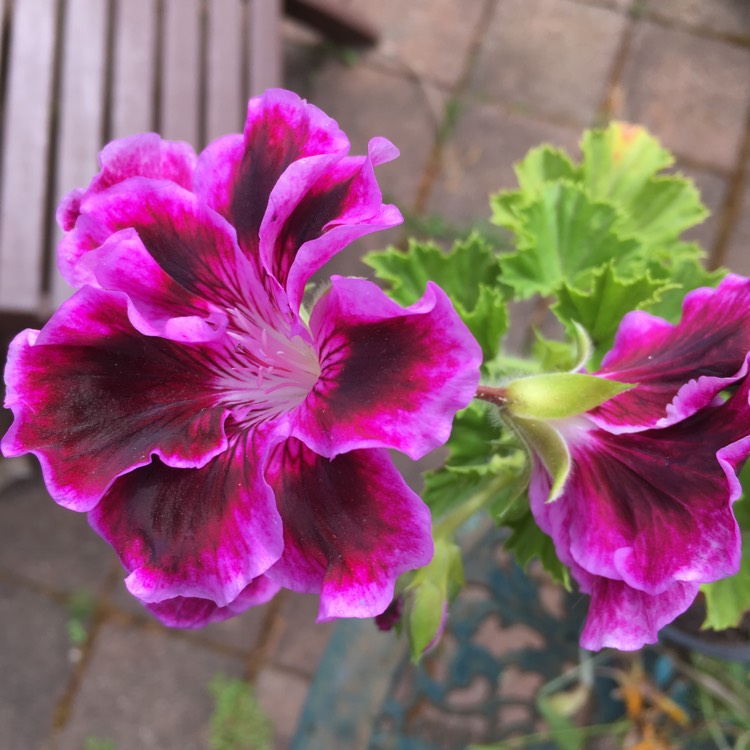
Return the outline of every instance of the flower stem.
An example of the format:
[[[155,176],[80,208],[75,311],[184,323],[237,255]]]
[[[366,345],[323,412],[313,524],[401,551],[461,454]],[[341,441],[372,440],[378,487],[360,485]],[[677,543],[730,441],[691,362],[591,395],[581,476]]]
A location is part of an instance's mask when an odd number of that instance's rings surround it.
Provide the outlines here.
[[[507,389],[502,387],[495,387],[482,385],[478,385],[475,398],[491,403],[502,409],[508,402],[507,393]]]
[[[441,517],[432,530],[434,538],[449,538],[453,536],[459,527],[478,511],[483,508],[490,499],[517,480],[519,476],[515,473],[496,477],[485,486],[465,501]]]

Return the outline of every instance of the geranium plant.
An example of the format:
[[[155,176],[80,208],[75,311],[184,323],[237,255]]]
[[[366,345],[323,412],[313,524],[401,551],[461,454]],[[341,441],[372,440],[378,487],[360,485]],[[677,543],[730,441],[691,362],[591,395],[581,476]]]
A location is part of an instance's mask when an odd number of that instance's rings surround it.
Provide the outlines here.
[[[349,141],[334,121],[290,92],[272,91],[250,102],[244,134],[225,136],[196,155],[189,146],[148,133],[113,142],[101,152],[100,170],[87,188],[74,190],[60,205],[59,270],[76,291],[42,329],[21,332],[11,345],[5,377],[13,424],[1,443],[5,456],[35,453],[54,501],[87,514],[94,529],[115,548],[126,571],[126,585],[164,624],[195,628],[267,601],[281,588],[320,594],[319,618],[376,617],[383,628],[398,622],[408,633],[415,658],[437,639],[462,578],[456,529],[481,508],[510,529],[507,545],[523,563],[536,556],[561,583],[592,595],[582,646],[636,649],[651,641],[705,589],[711,626],[731,626],[750,605],[750,576],[733,507],[742,493],[737,474],[749,451],[750,280],[702,268],[700,248],[679,238],[684,230],[706,217],[697,193],[686,178],[663,174],[672,157],[642,128],[619,124],[584,134],[580,164],[550,146],[534,150],[517,167],[519,189],[492,196],[493,221],[513,233],[516,249],[501,251],[477,234],[460,241],[449,253],[427,242],[368,254],[366,260],[385,289],[364,279],[333,276],[312,295],[307,282],[354,239],[401,222],[399,209],[383,202],[373,168],[398,154],[386,139],[373,138],[366,156],[349,156]],[[530,355],[510,354],[505,344],[516,302],[541,298],[566,334],[555,341],[538,332]],[[448,442],[445,466],[426,475],[422,499],[405,484],[386,448],[416,459]]]

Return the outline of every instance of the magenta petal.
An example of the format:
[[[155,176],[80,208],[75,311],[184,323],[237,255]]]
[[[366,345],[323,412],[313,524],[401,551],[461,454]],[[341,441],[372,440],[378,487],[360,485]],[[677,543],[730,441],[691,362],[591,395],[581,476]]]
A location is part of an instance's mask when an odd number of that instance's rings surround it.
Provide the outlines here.
[[[66,301],[41,332],[28,330],[18,335],[11,345],[5,376],[7,385],[6,406],[13,410],[15,421],[1,443],[7,457],[31,452],[39,456],[48,488],[57,502],[77,510],[90,510],[117,476],[150,462],[154,454],[173,466],[200,467],[228,446],[224,428],[227,409],[217,403],[217,396],[211,389],[210,351],[197,346],[187,347],[137,333],[127,320],[125,299],[88,286]]]
[[[80,188],[73,191],[62,201],[57,213],[57,220],[63,230],[68,231],[72,229],[79,214],[81,201],[85,196],[100,192],[129,178],[137,176],[160,180],[169,180],[187,189],[191,188],[193,171],[197,158],[191,146],[184,142],[163,141],[157,133],[144,133],[113,141],[106,145],[99,155],[101,171],[95,176],[86,190]]]
[[[692,291],[684,299],[682,320],[675,326],[638,310],[625,316],[615,339],[613,348],[605,357],[597,375],[639,385],[610,400],[590,413],[592,419],[610,432],[630,432],[653,427],[664,427],[684,419],[711,402],[720,391],[744,377],[747,372],[746,358],[750,349],[750,280],[729,274],[716,289],[703,288]]]
[[[281,177],[271,193],[269,207],[260,230],[262,262],[266,270],[286,288],[290,305],[295,311],[299,308],[308,279],[346,245],[366,234],[400,224],[403,218],[395,206],[383,204],[382,195],[375,177],[374,165],[398,157],[398,150],[386,139],[378,138],[371,141],[368,157],[347,157],[333,162],[329,156],[306,159],[290,166]]]
[[[552,536],[563,561],[571,559],[590,574],[624,581],[630,586],[655,596],[671,587],[674,581],[709,582],[734,574],[739,564],[741,537],[731,507],[742,491],[735,473],[750,452],[748,392],[750,385],[748,381],[722,406],[706,408],[687,420],[667,428],[617,436],[579,422],[562,428],[571,450],[574,468],[562,496],[553,503],[545,503],[544,483],[535,478],[530,489],[532,509],[542,529]],[[537,465],[535,475],[545,471]]]
[[[119,478],[89,515],[90,523],[116,550],[126,570],[131,571],[126,580],[129,591],[143,601],[154,603],[180,596],[210,599],[219,607],[227,607],[258,576],[264,573],[280,556],[282,549],[282,529],[271,490],[262,477],[262,468],[268,449],[255,433],[235,437],[227,450],[199,469],[178,469],[166,466],[158,460]]]
[[[127,295],[129,320],[138,331],[148,336],[159,336],[176,341],[189,342],[204,342],[218,339],[227,328],[228,318],[223,309],[188,291],[164,272],[148,252],[134,229],[124,229],[114,234],[99,248],[90,252],[80,263],[91,269],[92,282],[109,291],[121,291]]]
[[[297,440],[291,439],[275,448],[266,476],[274,490],[284,526],[284,551],[282,557],[268,572],[268,576],[285,587],[302,592],[321,592],[318,622],[340,617],[369,617],[382,613],[393,599],[395,581],[402,572],[427,565],[433,554],[429,510],[405,483],[385,451],[354,451],[330,460],[314,453]]]
[[[146,251],[167,276],[189,294],[230,308],[260,295],[260,287],[251,267],[238,248],[234,230],[226,221],[187,191],[169,182],[133,178],[104,192],[88,198],[82,206],[82,213],[74,229],[60,242],[59,262],[78,283],[99,283],[113,290],[129,292],[131,287],[118,283],[121,268],[115,268],[97,281],[96,257],[87,257],[116,233],[126,229],[134,229]],[[142,296],[146,290],[142,288],[134,297]],[[160,294],[161,283],[152,293]],[[120,265],[126,264],[129,259],[125,255]]]
[[[291,92],[280,90],[269,90],[263,96],[250,100],[242,150],[236,137],[225,138],[209,146],[201,155],[196,170],[194,186],[197,193],[236,227],[240,245],[250,257],[256,257],[259,244],[259,232],[272,190],[285,170],[296,161],[310,157],[326,154],[344,155],[349,149],[349,141],[335,122],[316,107],[307,103]]]
[[[358,448],[385,447],[398,449],[413,458],[418,458],[447,441],[455,413],[470,402],[479,380],[480,348],[456,313],[444,292],[430,282],[422,299],[406,309],[391,300],[374,284],[364,280],[333,277],[332,287],[318,302],[312,313],[311,326],[321,361],[321,376],[296,415],[293,433],[321,455],[332,456]]]
[[[645,645],[657,642],[659,630],[670,623],[678,616],[686,611],[697,595],[699,588],[697,583],[676,582],[659,594],[653,595],[631,588],[623,582],[595,576],[590,585],[591,600],[585,625],[580,638],[581,647],[593,651],[608,647],[629,651],[640,649]]]
[[[211,600],[193,597],[177,597],[156,603],[149,603],[144,606],[164,624],[176,628],[197,629],[212,623],[232,618],[251,608],[266,603],[278,593],[280,587],[265,576],[260,576],[255,579],[231,602],[225,606],[219,607]]]

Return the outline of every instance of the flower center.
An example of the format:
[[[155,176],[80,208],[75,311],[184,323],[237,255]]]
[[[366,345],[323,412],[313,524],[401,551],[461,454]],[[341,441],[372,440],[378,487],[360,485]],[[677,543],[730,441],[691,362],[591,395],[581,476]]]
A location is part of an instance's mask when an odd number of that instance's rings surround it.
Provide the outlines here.
[[[290,323],[280,317],[271,322],[249,315],[246,311],[232,310],[230,314],[230,323],[227,333],[227,345],[219,387],[224,393],[223,400],[231,410],[234,418],[241,426],[248,427],[274,418],[294,408],[302,402],[318,380],[321,371],[317,355],[307,335],[307,331],[300,326],[299,334],[292,333]]]

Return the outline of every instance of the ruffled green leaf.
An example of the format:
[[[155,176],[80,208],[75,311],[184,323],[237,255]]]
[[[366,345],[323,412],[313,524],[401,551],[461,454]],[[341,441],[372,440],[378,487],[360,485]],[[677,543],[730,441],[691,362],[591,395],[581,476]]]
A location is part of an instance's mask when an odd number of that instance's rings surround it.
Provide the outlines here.
[[[537,195],[542,192],[547,183],[561,181],[576,183],[582,180],[583,170],[571,160],[565,152],[549,145],[543,145],[538,147],[531,149],[521,162],[515,165],[515,170],[521,191],[525,193]]]
[[[609,263],[593,273],[590,290],[583,292],[567,284],[563,284],[558,291],[557,300],[552,306],[552,311],[561,322],[569,328],[573,321],[583,326],[591,340],[593,357],[589,362],[589,367],[596,367],[605,353],[611,348],[615,334],[624,315],[632,310],[645,308],[656,303],[667,290],[678,286],[670,281],[653,279],[650,274],[630,279],[622,279],[617,275],[613,264]]]
[[[448,254],[434,244],[411,241],[406,253],[394,248],[368,253],[362,260],[375,271],[377,278],[388,283],[387,293],[400,304],[409,305],[423,295],[428,280],[434,281],[448,294],[460,316],[481,346],[486,362],[498,355],[501,339],[508,327],[508,312],[502,290],[497,282],[500,270],[495,254],[487,242],[478,235],[474,234],[465,240],[457,242]]]
[[[564,282],[585,291],[588,286],[592,271],[612,261],[619,263],[624,262],[641,248],[634,239],[623,239],[616,230],[620,217],[612,206],[591,199],[581,187],[568,183],[552,183],[544,186],[539,197],[519,209],[520,231],[516,252],[500,257],[501,281],[511,287],[519,298],[526,298],[536,294],[547,295],[554,294]]]
[[[659,294],[659,298],[651,302],[642,304],[642,309],[653,314],[664,318],[674,323],[678,322],[681,316],[684,296],[691,290],[702,287],[715,288],[727,274],[727,269],[721,268],[711,271],[706,270],[697,259],[689,258],[676,267],[669,275],[670,286]]]
[[[422,497],[431,510],[438,526],[453,512],[458,511],[458,524],[463,520],[464,510],[471,513],[481,507],[496,516],[510,511],[516,499],[525,488],[528,477],[528,462],[526,452],[515,435],[497,421],[490,418],[488,406],[474,402],[456,416],[450,438],[446,445],[449,454],[444,467],[425,473]]]

